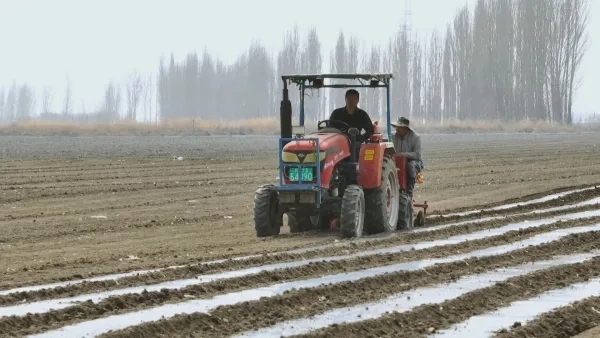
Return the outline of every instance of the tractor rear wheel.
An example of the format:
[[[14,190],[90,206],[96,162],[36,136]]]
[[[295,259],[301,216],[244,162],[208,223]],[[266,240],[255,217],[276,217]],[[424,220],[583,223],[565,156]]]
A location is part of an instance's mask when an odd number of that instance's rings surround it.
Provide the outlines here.
[[[357,237],[361,237],[364,229],[365,211],[365,202],[364,193],[361,187],[357,185],[348,185],[345,190],[342,199],[340,217],[340,225],[342,237],[346,238]]]
[[[389,157],[384,157],[382,169],[382,182],[379,188],[365,190],[366,213],[365,217],[367,221],[366,228],[370,234],[387,233],[395,231],[397,226],[400,206],[400,193],[398,175],[394,161]]]
[[[277,191],[273,190],[273,185],[268,184],[261,186],[256,190],[254,200],[254,218],[257,237],[264,237],[277,235],[280,233],[280,229],[283,223],[283,214],[280,210],[279,197]]]
[[[399,202],[400,200],[399,207],[397,228],[399,230],[409,230],[413,228],[413,215],[412,198],[404,192],[399,195]]]

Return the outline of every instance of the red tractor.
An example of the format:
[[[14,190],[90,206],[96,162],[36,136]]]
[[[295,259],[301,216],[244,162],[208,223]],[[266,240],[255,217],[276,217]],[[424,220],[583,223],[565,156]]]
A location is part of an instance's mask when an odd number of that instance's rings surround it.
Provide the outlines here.
[[[411,229],[415,224],[423,226],[427,204],[415,204],[405,192],[408,180],[406,172],[406,158],[396,154],[390,137],[384,139],[375,121],[375,133],[368,139],[363,139],[356,128],[351,128],[341,121],[329,120],[320,121],[316,132],[304,136],[304,91],[308,88],[344,88],[355,87],[386,88],[387,96],[387,130],[391,131],[390,116],[390,86],[391,74],[323,74],[319,75],[300,75],[282,76],[284,86],[281,104],[281,136],[279,140],[279,185],[263,185],[256,191],[254,211],[255,229],[258,237],[278,235],[283,224],[283,213],[287,214],[289,227],[292,233],[308,231],[313,229],[340,228],[343,237],[360,237],[364,234],[390,233],[397,230]],[[299,126],[292,127],[292,111],[287,88],[288,82],[294,83],[300,87],[300,107]],[[359,80],[362,84],[325,84],[325,79]],[[415,222],[412,209],[416,207],[423,208]]]

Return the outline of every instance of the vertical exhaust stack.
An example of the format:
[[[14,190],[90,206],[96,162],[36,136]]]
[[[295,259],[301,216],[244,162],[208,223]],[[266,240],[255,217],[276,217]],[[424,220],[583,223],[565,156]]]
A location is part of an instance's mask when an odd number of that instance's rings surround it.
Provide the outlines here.
[[[289,99],[287,84],[284,80],[283,95],[283,99],[280,106],[280,126],[281,138],[292,138],[292,111],[291,102]],[[289,142],[285,141],[287,142],[283,142],[283,146]]]

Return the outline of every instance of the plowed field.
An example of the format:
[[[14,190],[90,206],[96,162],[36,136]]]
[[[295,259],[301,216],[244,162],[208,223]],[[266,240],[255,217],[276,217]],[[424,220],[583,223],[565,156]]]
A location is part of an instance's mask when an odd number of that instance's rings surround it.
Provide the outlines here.
[[[470,337],[592,337],[600,320],[600,133],[569,134],[423,135],[426,162],[425,183],[416,188],[415,199],[431,204],[425,227],[389,235],[342,241],[336,233],[290,234],[285,226],[280,236],[256,239],[252,220],[253,192],[262,183],[276,183],[277,138],[257,136],[239,137],[0,137],[0,337],[77,337]]]

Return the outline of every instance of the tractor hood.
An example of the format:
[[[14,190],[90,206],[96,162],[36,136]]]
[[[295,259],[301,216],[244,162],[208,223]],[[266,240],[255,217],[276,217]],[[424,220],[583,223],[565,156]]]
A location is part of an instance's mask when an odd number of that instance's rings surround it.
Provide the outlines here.
[[[282,152],[282,161],[286,163],[314,163],[316,160],[316,142],[307,138],[318,138],[320,151],[319,158],[320,162],[324,161],[327,156],[341,152],[348,153],[350,144],[349,138],[345,134],[337,133],[320,133],[316,132],[305,136],[305,138],[291,141],[284,146]]]

